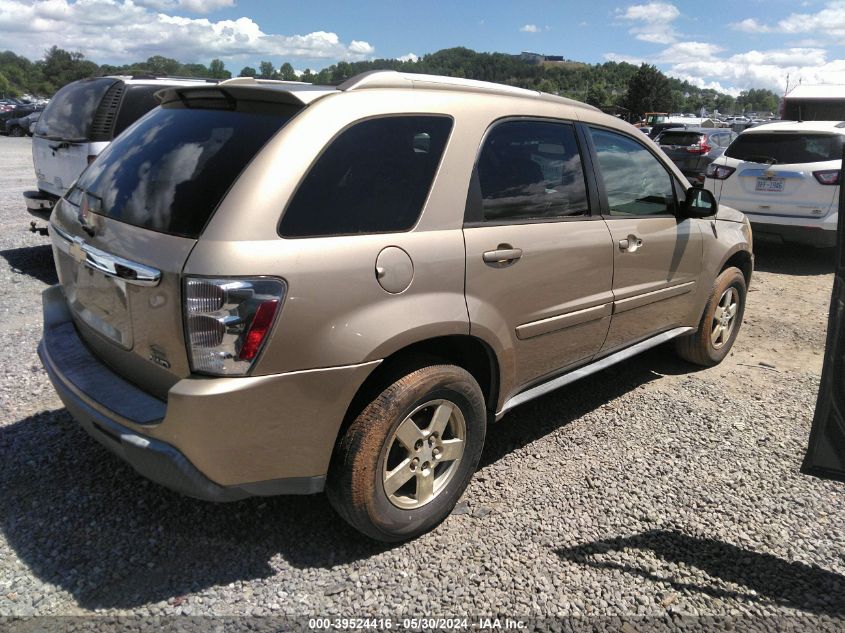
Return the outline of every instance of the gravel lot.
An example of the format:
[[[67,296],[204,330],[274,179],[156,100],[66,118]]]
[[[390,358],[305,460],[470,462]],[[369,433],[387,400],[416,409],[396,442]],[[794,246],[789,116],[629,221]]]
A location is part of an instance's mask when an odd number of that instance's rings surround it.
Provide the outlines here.
[[[222,506],[191,500],[146,482],[79,430],[54,394],[35,354],[41,327],[40,292],[55,280],[47,239],[30,233],[21,193],[34,184],[29,139],[0,138],[0,279],[4,296],[0,330],[0,615],[250,615],[411,616],[493,614],[517,616],[657,616],[639,622],[679,623],[678,616],[731,616],[747,624],[764,618],[802,615],[818,619],[817,625],[840,630],[845,613],[845,486],[799,475],[818,386],[832,273],[832,254],[760,244],[746,319],[734,352],[721,366],[701,372],[675,359],[670,349],[659,349],[515,410],[490,430],[481,468],[454,515],[435,531],[406,545],[386,546],[365,540],[334,515],[323,497],[255,499]]]

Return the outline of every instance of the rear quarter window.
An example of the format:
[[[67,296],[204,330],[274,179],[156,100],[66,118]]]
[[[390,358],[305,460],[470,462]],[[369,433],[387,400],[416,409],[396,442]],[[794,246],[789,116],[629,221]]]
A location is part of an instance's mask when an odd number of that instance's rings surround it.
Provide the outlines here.
[[[842,159],[843,138],[840,134],[783,133],[748,133],[739,135],[727,149],[724,155],[740,160],[760,163],[787,164],[821,162]]]
[[[448,117],[415,115],[382,117],[356,123],[339,134],[316,161],[294,195],[281,219],[279,232],[282,237],[291,238],[407,231],[417,222],[430,189],[452,127],[452,119]]]

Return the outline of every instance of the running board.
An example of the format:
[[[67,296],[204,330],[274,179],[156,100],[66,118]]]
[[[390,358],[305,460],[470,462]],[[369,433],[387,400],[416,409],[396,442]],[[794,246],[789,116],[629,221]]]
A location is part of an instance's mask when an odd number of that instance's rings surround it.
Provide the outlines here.
[[[506,401],[501,410],[496,415],[496,421],[511,409],[585,377],[600,371],[617,363],[628,359],[642,352],[662,344],[679,336],[693,332],[696,328],[688,327],[680,327],[662,333],[582,367],[531,388],[516,395]]]

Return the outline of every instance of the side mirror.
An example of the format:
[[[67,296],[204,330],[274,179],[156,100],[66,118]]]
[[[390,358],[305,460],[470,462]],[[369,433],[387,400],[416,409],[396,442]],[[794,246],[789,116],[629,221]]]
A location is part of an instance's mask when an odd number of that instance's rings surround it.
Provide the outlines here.
[[[713,194],[709,190],[697,187],[690,187],[686,193],[686,200],[684,206],[684,211],[686,216],[692,218],[705,218],[713,216],[718,212],[718,203]]]

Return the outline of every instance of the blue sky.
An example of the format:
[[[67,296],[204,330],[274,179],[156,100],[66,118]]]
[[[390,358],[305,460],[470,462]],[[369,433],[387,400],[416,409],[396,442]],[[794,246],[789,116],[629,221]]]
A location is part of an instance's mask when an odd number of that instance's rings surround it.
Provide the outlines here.
[[[337,0],[306,2],[251,0],[0,0],[0,46],[37,59],[50,44],[81,52],[98,63],[118,63],[141,60],[153,54],[206,63],[219,56],[235,74],[245,65],[255,66],[262,60],[291,63],[297,70],[322,68],[338,61],[421,55],[452,46],[509,53],[527,50],[593,63],[615,60],[652,63],[671,75],[732,93],[759,86],[782,92],[788,74],[792,83],[845,83],[845,0],[763,0],[688,2],[627,2],[608,0],[569,2],[548,0],[520,3],[497,0],[453,0],[344,2]]]

